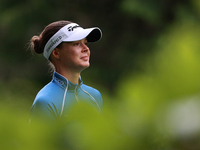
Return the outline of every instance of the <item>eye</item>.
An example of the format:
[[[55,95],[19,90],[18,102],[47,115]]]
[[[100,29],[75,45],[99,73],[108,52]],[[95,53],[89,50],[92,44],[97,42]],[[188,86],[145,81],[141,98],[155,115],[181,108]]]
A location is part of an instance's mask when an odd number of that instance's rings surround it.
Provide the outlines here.
[[[74,46],[78,46],[79,44],[79,42],[74,42],[73,44]]]

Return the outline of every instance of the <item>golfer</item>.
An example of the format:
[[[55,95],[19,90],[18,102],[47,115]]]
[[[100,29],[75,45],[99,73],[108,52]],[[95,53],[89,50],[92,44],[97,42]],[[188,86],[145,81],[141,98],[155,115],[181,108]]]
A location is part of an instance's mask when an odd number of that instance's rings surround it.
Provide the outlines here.
[[[61,117],[68,115],[70,109],[77,103],[82,101],[87,103],[98,110],[101,113],[103,105],[102,97],[99,91],[89,86],[85,85],[81,79],[80,75],[82,71],[90,66],[89,60],[90,58],[90,50],[87,45],[88,42],[95,42],[101,39],[102,33],[100,29],[96,27],[84,29],[76,23],[68,21],[58,21],[52,23],[45,27],[39,36],[33,36],[31,39],[31,50],[38,54],[42,54],[54,67],[54,71],[53,76],[51,81],[39,91],[32,105],[31,110],[31,120],[35,117],[41,117],[48,120],[55,122]]]

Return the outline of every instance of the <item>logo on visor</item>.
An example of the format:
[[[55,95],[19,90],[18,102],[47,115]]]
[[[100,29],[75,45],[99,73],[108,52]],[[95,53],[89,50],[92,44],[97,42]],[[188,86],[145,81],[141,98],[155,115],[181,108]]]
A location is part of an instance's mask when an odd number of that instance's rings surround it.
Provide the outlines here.
[[[49,46],[46,51],[48,52],[53,46],[54,45],[62,39],[62,36],[60,36],[52,42]]]
[[[72,31],[76,28],[81,26],[76,25],[74,26],[70,26],[68,27],[68,31]]]

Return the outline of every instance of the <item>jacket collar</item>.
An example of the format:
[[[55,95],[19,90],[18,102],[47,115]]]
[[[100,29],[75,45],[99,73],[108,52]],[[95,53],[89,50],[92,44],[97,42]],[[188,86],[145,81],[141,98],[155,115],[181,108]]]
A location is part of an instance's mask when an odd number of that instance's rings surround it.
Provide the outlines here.
[[[56,72],[54,72],[53,77],[52,81],[53,80],[56,81],[61,87],[65,89],[67,86],[68,83],[68,90],[74,90],[80,86],[82,86],[80,85],[84,82],[81,80],[81,77],[79,77],[79,84],[74,84],[71,82],[66,78],[60,74]]]

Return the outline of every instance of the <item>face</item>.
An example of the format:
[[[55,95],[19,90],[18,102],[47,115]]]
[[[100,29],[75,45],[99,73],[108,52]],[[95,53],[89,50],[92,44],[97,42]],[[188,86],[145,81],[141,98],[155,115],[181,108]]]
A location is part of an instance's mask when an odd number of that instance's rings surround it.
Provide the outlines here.
[[[67,69],[80,72],[86,68],[89,67],[90,63],[89,62],[90,55],[90,51],[87,45],[87,40],[86,38],[79,41],[69,42],[63,42],[60,48],[58,48],[59,54],[59,56],[60,64]]]

